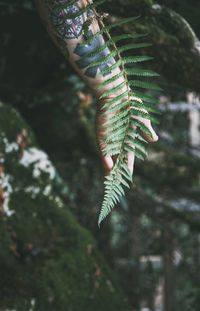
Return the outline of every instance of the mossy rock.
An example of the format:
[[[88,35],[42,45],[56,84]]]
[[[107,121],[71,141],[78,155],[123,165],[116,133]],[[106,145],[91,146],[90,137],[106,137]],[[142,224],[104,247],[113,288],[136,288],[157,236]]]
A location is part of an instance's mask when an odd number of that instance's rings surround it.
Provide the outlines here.
[[[186,18],[186,19],[191,25],[199,37],[200,33],[200,25],[199,16],[200,4],[199,0],[190,0],[192,1],[184,0],[181,1],[177,0],[157,0],[156,2],[162,4],[160,5],[165,5],[170,8],[171,8]]]
[[[184,19],[184,18],[173,10],[157,4],[150,0],[138,0],[134,1],[130,0],[115,0],[115,4],[113,6],[113,1],[106,2],[104,5],[104,10],[110,13],[110,15],[122,18],[132,16],[140,16],[140,18],[134,23],[132,25],[128,24],[123,25],[119,30],[123,33],[141,33],[148,34],[148,36],[143,38],[144,42],[148,42],[152,43],[152,47],[148,50],[140,50],[139,53],[147,53],[156,59],[150,63],[145,64],[145,67],[148,66],[159,73],[162,77],[163,88],[167,88],[166,92],[170,92],[169,86],[173,89],[174,85],[177,91],[193,90],[198,93],[200,92],[199,84],[200,54],[196,42],[195,35],[191,27]],[[139,42],[143,41],[139,38]],[[166,1],[167,6],[168,1]]]
[[[0,104],[0,111],[0,246],[0,288],[0,310],[13,310],[26,311],[30,310],[45,311],[70,311],[97,310],[101,311],[124,310],[129,310],[128,302],[122,292],[113,274],[96,248],[94,239],[88,231],[81,226],[54,191],[53,184],[56,172],[53,166],[44,152],[40,150],[30,129],[16,110],[8,106]]]

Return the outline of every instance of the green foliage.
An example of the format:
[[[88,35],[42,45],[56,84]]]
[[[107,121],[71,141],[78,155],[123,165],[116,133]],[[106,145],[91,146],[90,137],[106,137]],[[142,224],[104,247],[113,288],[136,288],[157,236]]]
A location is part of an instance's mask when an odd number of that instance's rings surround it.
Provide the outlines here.
[[[86,38],[89,38],[89,26],[92,24],[93,20],[91,16],[90,18],[89,18],[84,22],[83,27],[83,31]]]
[[[144,118],[156,122],[155,118],[148,113],[151,112],[156,112],[156,108],[152,106],[152,102],[155,103],[155,100],[147,96],[135,92],[135,88],[143,88],[151,90],[162,90],[154,84],[138,80],[128,79],[128,76],[153,77],[158,75],[152,71],[135,68],[130,68],[130,64],[143,62],[152,59],[152,57],[146,56],[128,56],[124,53],[130,50],[146,47],[150,45],[146,43],[127,43],[128,40],[146,35],[144,34],[135,35],[127,34],[112,37],[110,31],[115,28],[127,23],[134,23],[139,17],[130,17],[119,20],[107,26],[106,26],[95,9],[105,1],[99,0],[92,4],[87,0],[87,6],[69,18],[78,16],[90,9],[94,12],[93,18],[98,20],[100,27],[100,31],[88,39],[88,30],[91,23],[91,18],[87,20],[84,24],[86,39],[82,46],[92,42],[99,34],[104,34],[106,40],[103,46],[96,48],[96,50],[89,53],[85,53],[82,57],[83,59],[89,57],[97,55],[108,47],[110,48],[109,54],[105,55],[101,58],[89,64],[88,68],[101,65],[107,62],[114,57],[116,63],[110,67],[105,69],[100,72],[101,75],[106,73],[118,67],[120,68],[121,72],[102,83],[99,87],[108,86],[122,76],[124,81],[120,83],[115,87],[109,89],[103,93],[100,99],[111,96],[112,99],[103,106],[103,113],[108,114],[114,113],[114,115],[104,124],[108,126],[106,131],[110,136],[102,142],[107,144],[103,151],[109,156],[116,156],[114,167],[106,178],[105,183],[105,194],[99,218],[98,225],[109,214],[111,210],[119,200],[120,196],[126,195],[122,186],[127,186],[127,181],[132,182],[132,177],[127,164],[128,159],[127,152],[134,152],[136,157],[143,159],[143,155],[147,156],[146,150],[143,144],[145,141],[138,132],[139,129],[151,136],[147,127],[141,122],[135,119],[135,116]],[[125,44],[119,46],[115,45],[121,40],[126,40]],[[64,5],[69,6],[71,2]],[[133,85],[134,89],[130,90]]]

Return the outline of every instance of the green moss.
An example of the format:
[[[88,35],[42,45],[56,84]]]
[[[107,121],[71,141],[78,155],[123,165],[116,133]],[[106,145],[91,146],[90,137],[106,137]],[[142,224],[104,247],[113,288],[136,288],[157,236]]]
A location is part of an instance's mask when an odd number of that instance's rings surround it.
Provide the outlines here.
[[[61,200],[53,191],[53,166],[50,171],[44,165],[48,160],[43,153],[38,154],[46,159],[38,170],[40,162],[39,157],[28,164],[25,160],[28,152],[41,152],[35,144],[35,138],[28,126],[14,109],[0,105],[0,131],[1,159],[3,166],[4,172],[1,176],[4,191],[7,197],[3,205],[6,214],[0,216],[0,276],[0,310],[11,309],[23,311],[31,310],[44,311],[49,310],[68,311],[97,310],[102,311],[123,310],[129,310],[128,303],[117,283],[117,281],[99,253],[95,248],[95,241],[89,232],[79,225],[74,217]],[[16,145],[16,138],[23,128],[27,133],[27,145],[22,147],[20,140]],[[7,213],[12,211],[12,215]]]

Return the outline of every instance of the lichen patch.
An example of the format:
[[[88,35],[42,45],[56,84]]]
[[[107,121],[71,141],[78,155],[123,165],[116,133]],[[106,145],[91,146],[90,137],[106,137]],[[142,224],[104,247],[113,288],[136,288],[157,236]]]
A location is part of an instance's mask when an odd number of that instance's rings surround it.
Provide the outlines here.
[[[24,150],[23,156],[20,160],[19,163],[25,167],[27,167],[31,165],[32,164],[34,164],[33,173],[33,177],[39,177],[42,172],[48,173],[51,180],[54,179],[55,175],[55,169],[52,164],[48,158],[48,156],[42,151],[34,147],[31,147],[31,148]]]
[[[2,173],[1,175],[0,182],[0,187],[3,189],[4,193],[4,197],[3,208],[6,215],[6,216],[10,217],[11,216],[15,213],[15,211],[10,209],[9,205],[10,197],[13,192],[13,188],[11,184],[12,176],[10,176],[7,174]]]

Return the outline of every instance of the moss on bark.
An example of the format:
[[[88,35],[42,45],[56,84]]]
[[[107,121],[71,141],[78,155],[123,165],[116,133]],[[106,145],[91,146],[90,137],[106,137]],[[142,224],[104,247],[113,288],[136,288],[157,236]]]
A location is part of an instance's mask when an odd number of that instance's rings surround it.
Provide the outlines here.
[[[55,175],[55,170],[45,153],[38,148],[33,133],[15,109],[1,104],[0,109],[0,162],[1,167],[0,174],[1,196],[0,211],[0,289],[0,310],[10,309],[22,311],[33,310],[41,311],[52,310],[60,311],[105,310],[129,310],[128,303],[111,271],[95,247],[95,242],[91,234],[80,225],[55,192],[53,186]]]

